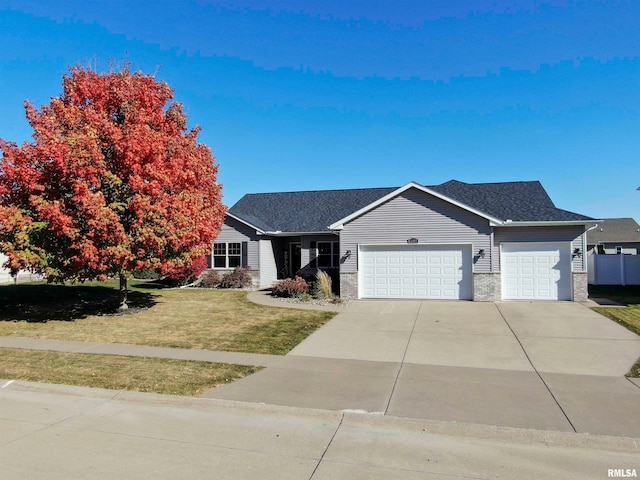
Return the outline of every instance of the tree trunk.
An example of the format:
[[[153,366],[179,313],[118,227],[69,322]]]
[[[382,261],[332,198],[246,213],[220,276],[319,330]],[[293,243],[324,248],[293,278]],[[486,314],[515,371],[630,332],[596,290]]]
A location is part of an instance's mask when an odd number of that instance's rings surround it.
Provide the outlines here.
[[[119,305],[118,310],[122,311],[128,309],[127,300],[127,278],[124,274],[120,274],[119,278],[120,282],[119,293]]]

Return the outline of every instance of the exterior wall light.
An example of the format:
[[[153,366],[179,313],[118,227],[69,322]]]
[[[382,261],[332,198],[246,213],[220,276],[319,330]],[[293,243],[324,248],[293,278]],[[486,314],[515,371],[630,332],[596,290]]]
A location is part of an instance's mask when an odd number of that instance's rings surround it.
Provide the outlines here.
[[[479,249],[478,253],[478,257],[481,258],[485,258],[485,249]]]

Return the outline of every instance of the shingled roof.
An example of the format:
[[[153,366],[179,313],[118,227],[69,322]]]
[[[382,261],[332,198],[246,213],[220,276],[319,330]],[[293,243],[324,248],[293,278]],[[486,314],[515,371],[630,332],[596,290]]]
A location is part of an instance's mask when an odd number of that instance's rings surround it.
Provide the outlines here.
[[[230,214],[266,232],[288,232],[293,233],[328,232],[328,226],[377,201],[401,187],[377,188],[266,193],[247,194],[228,210]],[[517,222],[566,221],[593,220],[588,217],[556,208],[539,181],[470,184],[454,180],[442,184],[426,187],[463,205],[497,219]]]
[[[587,244],[592,245],[600,243],[621,242],[640,242],[640,225],[632,218],[611,218],[605,219],[599,223],[597,228],[587,232]]]
[[[450,198],[484,213],[497,219],[524,222],[570,221],[593,220],[588,217],[564,210],[556,208],[545,190],[539,181],[530,181],[495,183],[485,183],[469,184],[455,180],[451,181],[429,188]]]
[[[234,206],[229,209],[230,213],[265,231],[300,232],[323,232],[328,230],[328,225],[372,203],[397,189],[397,187],[382,188],[309,191],[248,194],[242,197]]]

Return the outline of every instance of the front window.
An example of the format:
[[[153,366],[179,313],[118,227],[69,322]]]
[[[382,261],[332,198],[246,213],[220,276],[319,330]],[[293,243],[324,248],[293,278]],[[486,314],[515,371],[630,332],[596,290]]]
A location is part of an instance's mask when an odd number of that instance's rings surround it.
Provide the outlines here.
[[[241,243],[229,243],[228,245],[227,264],[228,268],[233,268],[241,266]]]
[[[214,243],[213,248],[213,268],[233,268],[241,266],[241,243]]]
[[[335,267],[339,266],[339,242],[317,242],[317,266],[320,268],[328,268]]]

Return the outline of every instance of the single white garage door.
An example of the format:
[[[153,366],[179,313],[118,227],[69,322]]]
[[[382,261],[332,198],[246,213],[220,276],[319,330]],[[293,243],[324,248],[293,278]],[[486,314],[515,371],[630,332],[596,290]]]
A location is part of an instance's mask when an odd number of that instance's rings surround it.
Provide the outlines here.
[[[502,243],[501,248],[502,298],[506,300],[571,300],[571,267],[570,244],[566,243]]]
[[[472,299],[472,259],[470,246],[450,245],[399,245],[397,246],[360,246],[360,297],[365,298],[435,299]]]

